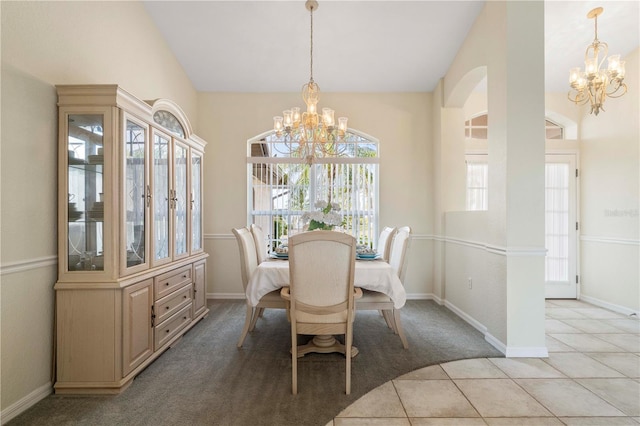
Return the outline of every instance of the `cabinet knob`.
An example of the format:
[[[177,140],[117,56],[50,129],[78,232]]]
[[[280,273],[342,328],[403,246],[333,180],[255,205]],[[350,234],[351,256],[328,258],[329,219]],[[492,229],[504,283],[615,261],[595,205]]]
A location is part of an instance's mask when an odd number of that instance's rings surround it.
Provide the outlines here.
[[[169,333],[171,331],[168,329],[167,328],[166,333]]]
[[[184,273],[183,278],[187,278],[187,274],[185,274]]]
[[[186,299],[187,299],[187,295],[184,295],[183,298]]]
[[[166,306],[166,310],[169,310],[171,308],[168,306]]]
[[[166,282],[165,285],[168,286],[169,286],[169,282]]]
[[[187,320],[187,316],[186,317],[185,315],[184,320]]]

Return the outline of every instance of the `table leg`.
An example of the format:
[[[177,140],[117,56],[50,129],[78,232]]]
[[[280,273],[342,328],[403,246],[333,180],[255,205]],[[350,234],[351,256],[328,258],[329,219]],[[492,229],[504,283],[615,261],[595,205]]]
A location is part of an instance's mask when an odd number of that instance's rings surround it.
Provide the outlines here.
[[[337,352],[345,354],[345,346],[335,339],[334,335],[316,335],[310,342],[305,345],[298,346],[298,357],[303,357],[305,354],[313,352],[318,353],[330,353]],[[355,357],[360,351],[354,346],[351,347],[351,358]]]

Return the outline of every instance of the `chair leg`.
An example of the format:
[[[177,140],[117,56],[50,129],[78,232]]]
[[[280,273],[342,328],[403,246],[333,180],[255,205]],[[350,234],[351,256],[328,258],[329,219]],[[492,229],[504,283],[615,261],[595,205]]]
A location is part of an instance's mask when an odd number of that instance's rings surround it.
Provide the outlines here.
[[[408,349],[408,343],[405,336],[401,323],[400,312],[400,310],[396,309],[393,310],[395,328],[402,342],[404,349]]]
[[[297,395],[297,361],[298,363],[297,356],[297,334],[296,330],[292,328],[291,337],[291,342],[292,346],[291,350],[292,358],[291,360],[292,364],[292,394]]]
[[[244,340],[249,330],[252,321],[253,313],[254,309],[247,302],[247,306],[245,322],[240,338],[237,345],[238,348],[242,347],[243,343]]]
[[[383,310],[381,311],[380,311],[387,324],[388,327],[394,331],[394,333],[396,332],[393,323],[393,318],[391,312],[388,310]]]
[[[254,332],[253,331],[258,320],[264,310],[264,308],[256,308],[253,313],[250,326],[249,329],[250,332]]]
[[[349,395],[351,390],[351,361],[352,357],[351,356],[352,347],[353,341],[352,343],[353,338],[352,329],[351,331],[348,329],[345,335],[345,347],[346,369],[346,394]]]

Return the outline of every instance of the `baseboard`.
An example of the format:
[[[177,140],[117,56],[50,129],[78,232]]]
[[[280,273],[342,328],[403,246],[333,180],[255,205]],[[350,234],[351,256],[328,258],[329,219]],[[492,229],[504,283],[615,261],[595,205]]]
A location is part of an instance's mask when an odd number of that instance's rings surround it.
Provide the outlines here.
[[[215,292],[213,293],[207,293],[207,299],[222,299],[239,300],[243,300],[246,298],[244,293],[221,293]],[[438,297],[433,294],[429,293],[412,293],[407,295],[407,300],[435,300],[437,303],[442,304],[442,300]]]
[[[206,298],[209,299],[223,299],[238,300],[242,300],[246,299],[246,297],[244,293],[207,293]]]
[[[446,307],[452,311],[461,318],[468,323],[477,330],[481,332],[484,336],[488,335],[486,326],[485,326],[479,322],[462,310],[460,309],[450,302],[445,300],[444,305]]]
[[[546,347],[507,347],[506,349],[505,356],[508,358],[548,358],[548,351]]]
[[[597,306],[628,316],[632,316],[636,318],[640,318],[640,311],[634,311],[633,309],[611,303],[595,298],[588,296],[581,295],[580,300],[584,301]]]
[[[50,395],[53,391],[52,383],[50,382],[33,391],[21,399],[0,412],[0,424],[4,425],[5,424],[25,411],[43,399]]]
[[[435,294],[429,293],[409,293],[405,296],[407,300],[435,300],[436,298]]]
[[[499,351],[506,356],[507,350],[507,348],[505,344],[490,333],[486,332],[484,338],[485,336],[485,341],[486,341]]]
[[[508,349],[505,344],[490,334],[485,326],[450,302],[445,300],[444,305],[458,316],[484,335],[486,341],[502,353],[506,355]]]

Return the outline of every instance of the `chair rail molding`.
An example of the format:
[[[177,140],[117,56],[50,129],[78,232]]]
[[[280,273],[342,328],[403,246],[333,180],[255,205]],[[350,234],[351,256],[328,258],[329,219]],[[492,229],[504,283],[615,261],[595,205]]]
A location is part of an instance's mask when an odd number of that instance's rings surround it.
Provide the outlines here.
[[[57,265],[59,256],[55,255],[48,256],[11,262],[0,265],[0,275],[6,275],[21,272],[39,269],[42,268]]]
[[[608,237],[594,236],[582,235],[580,237],[580,241],[601,243],[612,244],[629,245],[640,246],[640,239],[618,238]]]
[[[490,244],[477,241],[453,237],[441,236],[437,236],[433,239],[453,244],[470,247],[475,249],[482,250],[495,254],[503,256],[532,256],[534,257],[539,256],[543,257],[546,256],[547,249],[544,247],[531,247],[511,246],[507,247]]]

